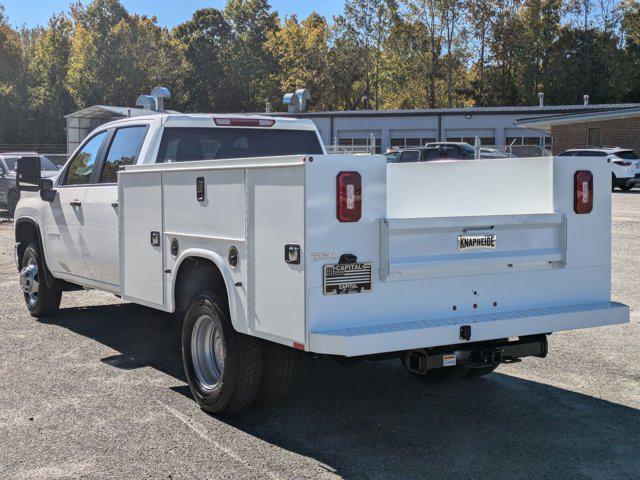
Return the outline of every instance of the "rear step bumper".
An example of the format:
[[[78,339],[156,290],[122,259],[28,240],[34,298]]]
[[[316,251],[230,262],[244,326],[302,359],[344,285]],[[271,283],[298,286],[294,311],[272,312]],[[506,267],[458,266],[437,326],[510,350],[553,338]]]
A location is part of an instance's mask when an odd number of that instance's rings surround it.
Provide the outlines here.
[[[596,303],[542,308],[500,313],[434,319],[310,332],[310,351],[317,353],[345,356],[359,356],[467,343],[512,337],[517,337],[600,326],[628,323],[630,317],[629,306],[614,302],[601,302]]]

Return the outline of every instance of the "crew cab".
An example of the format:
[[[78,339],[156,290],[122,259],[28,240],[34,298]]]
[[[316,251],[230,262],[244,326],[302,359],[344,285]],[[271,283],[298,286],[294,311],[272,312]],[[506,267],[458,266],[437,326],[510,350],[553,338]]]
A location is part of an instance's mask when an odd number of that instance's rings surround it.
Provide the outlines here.
[[[629,322],[629,307],[611,301],[610,223],[611,205],[609,166],[597,158],[566,159],[536,158],[386,164],[384,156],[326,155],[316,128],[310,121],[273,117],[230,115],[188,115],[163,113],[112,122],[96,129],[79,147],[55,179],[41,178],[39,157],[22,157],[18,163],[18,185],[23,194],[16,210],[15,255],[26,305],[33,316],[55,315],[63,292],[86,287],[112,292],[125,300],[183,316],[182,349],[184,368],[191,392],[202,408],[215,413],[238,410],[258,402],[271,403],[282,397],[300,353],[359,360],[398,357],[415,377],[427,382],[450,377],[466,378],[488,374],[501,364],[530,356],[546,357],[551,332]]]
[[[564,152],[559,155],[561,157],[599,157],[611,165],[611,188],[613,192],[616,187],[624,191],[627,191],[640,184],[640,159],[633,150],[629,149],[615,148],[605,148],[593,149],[571,149]]]

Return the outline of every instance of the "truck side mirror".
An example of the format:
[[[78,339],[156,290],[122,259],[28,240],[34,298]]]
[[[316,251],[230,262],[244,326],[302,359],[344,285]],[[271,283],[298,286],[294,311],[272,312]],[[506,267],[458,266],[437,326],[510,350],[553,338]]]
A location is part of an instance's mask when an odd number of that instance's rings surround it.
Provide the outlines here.
[[[16,177],[16,185],[18,191],[39,191],[41,187],[41,160],[39,156],[26,156],[17,158]]]

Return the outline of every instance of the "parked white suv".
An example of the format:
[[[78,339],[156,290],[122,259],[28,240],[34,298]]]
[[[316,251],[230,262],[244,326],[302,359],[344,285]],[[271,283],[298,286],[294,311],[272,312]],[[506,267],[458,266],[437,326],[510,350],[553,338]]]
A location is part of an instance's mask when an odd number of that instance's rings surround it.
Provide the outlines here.
[[[640,159],[631,149],[613,148],[602,148],[598,149],[569,149],[558,156],[563,157],[569,156],[586,157],[606,157],[606,161],[611,164],[612,170],[612,192],[617,187],[625,191],[629,190],[640,183]]]

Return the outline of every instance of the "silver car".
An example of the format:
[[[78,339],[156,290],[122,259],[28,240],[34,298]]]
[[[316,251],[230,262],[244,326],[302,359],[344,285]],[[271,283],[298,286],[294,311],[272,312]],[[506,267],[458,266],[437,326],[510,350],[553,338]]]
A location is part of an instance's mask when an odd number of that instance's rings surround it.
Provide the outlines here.
[[[59,169],[52,161],[45,157],[34,152],[11,152],[9,153],[0,153],[0,207],[4,208],[11,213],[15,210],[15,207],[20,197],[19,193],[16,189],[16,166],[18,158],[24,156],[40,156],[42,172],[42,178],[50,178],[54,177],[58,174]]]

